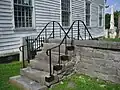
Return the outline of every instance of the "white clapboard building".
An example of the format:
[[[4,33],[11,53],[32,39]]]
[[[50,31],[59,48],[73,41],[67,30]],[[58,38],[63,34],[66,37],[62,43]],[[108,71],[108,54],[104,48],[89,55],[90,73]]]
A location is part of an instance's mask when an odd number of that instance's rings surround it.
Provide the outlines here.
[[[37,36],[44,26],[50,21],[56,21],[60,23],[63,27],[69,27],[72,23],[72,22],[76,20],[80,20],[84,21],[87,26],[93,37],[99,37],[104,35],[104,11],[105,1],[103,0],[0,0],[0,55],[6,55],[12,53],[19,53],[20,40],[23,36],[24,37],[32,35],[36,35]]]

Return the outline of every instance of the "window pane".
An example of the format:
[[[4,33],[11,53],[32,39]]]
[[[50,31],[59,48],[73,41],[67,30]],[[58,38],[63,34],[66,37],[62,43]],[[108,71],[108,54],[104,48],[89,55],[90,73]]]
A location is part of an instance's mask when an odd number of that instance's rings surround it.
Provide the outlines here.
[[[31,5],[32,5],[32,0],[14,0],[14,4],[15,2],[14,7],[14,11],[15,23],[15,27],[18,27],[16,28],[21,27],[32,27],[32,8],[31,7],[27,7],[23,5],[23,7],[22,4]],[[20,3],[21,5],[19,5]]]
[[[70,22],[70,0],[61,0],[61,3],[62,7],[61,5],[62,9],[62,25],[65,26],[69,26]]]
[[[86,14],[90,14],[90,3],[87,2],[86,5]]]
[[[90,26],[90,15],[86,15],[86,25],[89,26]]]
[[[86,25],[89,26],[90,26],[90,2],[86,2]]]
[[[17,0],[14,0],[14,3],[17,4]]]
[[[18,0],[18,4],[22,4],[21,1],[23,0]]]
[[[102,26],[102,22],[103,12],[102,14],[103,7],[101,6],[99,6],[99,26]]]

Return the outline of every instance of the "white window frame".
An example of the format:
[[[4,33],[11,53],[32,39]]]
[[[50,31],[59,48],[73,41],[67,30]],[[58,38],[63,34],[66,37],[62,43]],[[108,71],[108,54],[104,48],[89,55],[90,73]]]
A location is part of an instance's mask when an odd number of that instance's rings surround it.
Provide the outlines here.
[[[69,21],[69,25],[67,26],[63,26],[62,23],[62,2],[61,4],[62,0],[60,0],[60,23],[64,28],[68,28],[70,26],[72,22],[72,13],[71,15],[72,9],[72,1],[70,0],[70,10]]]
[[[103,26],[104,20],[103,22],[104,18],[104,14],[103,13],[104,13],[103,9],[104,11],[104,6],[103,5],[99,5],[98,8],[98,27],[104,27]],[[101,26],[100,26],[99,21],[100,21],[99,17],[101,17],[99,15],[100,11],[100,7],[102,7],[102,20],[101,23],[102,23]]]
[[[35,20],[35,4],[34,0],[32,0],[32,8],[33,6],[32,11],[32,27],[21,27],[15,28],[15,23],[14,16],[15,18],[14,13],[14,0],[12,0],[11,3],[12,9],[11,7],[12,13],[12,18],[13,30],[23,30],[21,29],[27,30],[25,29],[30,30],[35,30],[36,25]]]
[[[91,27],[91,8],[92,10],[91,6],[92,8],[92,4],[91,0],[85,0],[84,5],[84,14],[85,12],[84,17],[85,17],[84,21],[87,27]],[[90,22],[89,26],[87,25],[86,20],[86,3],[89,2],[90,4]]]

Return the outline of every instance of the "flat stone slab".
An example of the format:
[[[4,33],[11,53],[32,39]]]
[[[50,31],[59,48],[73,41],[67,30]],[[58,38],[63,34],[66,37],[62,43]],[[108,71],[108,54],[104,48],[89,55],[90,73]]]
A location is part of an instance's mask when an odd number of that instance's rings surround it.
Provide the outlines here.
[[[10,79],[9,79],[11,84],[12,84],[18,87],[22,90],[48,90],[47,86],[42,85],[44,86],[40,85],[40,83],[38,83],[25,77],[19,75],[19,76],[10,77]]]
[[[21,69],[21,75],[26,77],[34,81],[38,82],[42,85],[47,85],[48,86],[54,84],[56,82],[58,82],[59,77],[56,75],[54,75],[55,77],[54,81],[53,81],[49,83],[48,83],[44,80],[46,79],[44,78],[49,76],[49,73],[47,72],[34,69],[33,69],[29,67],[27,68]]]

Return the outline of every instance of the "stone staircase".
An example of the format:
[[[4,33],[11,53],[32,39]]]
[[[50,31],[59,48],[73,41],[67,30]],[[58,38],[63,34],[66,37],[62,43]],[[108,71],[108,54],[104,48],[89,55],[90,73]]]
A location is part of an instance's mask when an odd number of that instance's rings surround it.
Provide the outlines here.
[[[48,90],[48,86],[49,88],[52,84],[53,85],[63,79],[64,76],[67,75],[71,74],[74,70],[74,65],[76,64],[75,59],[75,49],[74,49],[75,47],[70,45],[70,46],[65,47],[65,44],[62,44],[60,47],[60,54],[61,64],[61,68],[58,64],[59,54],[59,48],[52,49],[52,57],[51,55],[52,61],[52,75],[54,76],[52,80],[52,78],[49,78],[50,77],[50,73],[48,72],[50,72],[49,61],[49,57],[46,53],[46,50],[55,46],[59,44],[55,43],[45,43],[44,42],[42,51],[38,52],[37,53],[37,54],[34,59],[30,61],[30,64],[26,67],[28,68],[24,68],[20,70],[20,74],[19,76],[11,77],[10,80],[11,83],[17,86],[23,90]],[[67,49],[67,54],[65,54],[65,50]],[[47,76],[48,78],[46,78]]]

